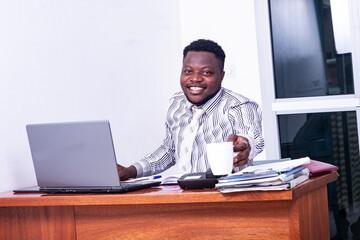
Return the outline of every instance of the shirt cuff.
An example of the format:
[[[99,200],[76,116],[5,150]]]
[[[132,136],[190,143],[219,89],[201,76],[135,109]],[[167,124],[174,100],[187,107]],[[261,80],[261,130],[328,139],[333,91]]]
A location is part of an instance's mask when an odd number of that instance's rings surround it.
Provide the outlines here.
[[[140,161],[133,164],[135,167],[137,171],[137,178],[139,177],[150,176],[151,174],[151,167],[148,161],[144,160],[140,160]]]

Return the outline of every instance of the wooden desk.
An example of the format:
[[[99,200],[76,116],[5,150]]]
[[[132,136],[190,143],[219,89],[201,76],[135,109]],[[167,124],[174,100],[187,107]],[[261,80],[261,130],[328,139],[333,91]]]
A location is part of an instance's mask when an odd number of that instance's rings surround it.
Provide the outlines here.
[[[288,191],[249,192],[222,194],[215,190],[193,190],[183,191],[177,186],[164,186],[123,194],[13,194],[12,192],[0,193],[0,239],[131,239],[196,239],[285,239],[329,239],[329,227],[327,197],[327,183],[337,180],[337,173],[333,173],[312,179]]]

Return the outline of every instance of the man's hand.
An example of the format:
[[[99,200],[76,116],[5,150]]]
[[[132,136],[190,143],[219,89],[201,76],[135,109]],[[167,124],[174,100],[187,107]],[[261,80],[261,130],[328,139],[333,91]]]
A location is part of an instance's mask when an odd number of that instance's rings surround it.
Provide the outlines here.
[[[233,142],[234,150],[234,152],[237,152],[237,155],[234,157],[233,162],[233,168],[238,167],[244,165],[248,162],[248,158],[250,153],[251,148],[249,143],[248,142],[247,138],[246,138],[232,134],[228,137],[227,141],[229,142]]]
[[[118,164],[117,166],[118,168],[119,175],[121,180],[126,180],[130,178],[135,178],[137,174],[137,170],[136,170],[135,166],[131,165],[132,166],[128,167],[127,168],[122,166]]]

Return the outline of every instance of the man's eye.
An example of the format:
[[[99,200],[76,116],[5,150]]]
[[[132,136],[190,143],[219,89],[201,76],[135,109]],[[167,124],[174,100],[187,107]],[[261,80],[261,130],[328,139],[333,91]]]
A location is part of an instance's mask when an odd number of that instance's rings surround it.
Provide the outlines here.
[[[206,75],[212,75],[214,73],[210,71],[203,71],[203,74]]]
[[[183,72],[186,74],[190,74],[191,72],[191,70],[185,69]]]

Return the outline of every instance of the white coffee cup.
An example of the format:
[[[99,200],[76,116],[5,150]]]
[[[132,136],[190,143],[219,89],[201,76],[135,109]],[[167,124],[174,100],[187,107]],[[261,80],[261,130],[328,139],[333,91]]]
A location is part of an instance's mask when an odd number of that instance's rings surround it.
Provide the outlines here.
[[[223,142],[219,143],[211,143],[207,144],[207,158],[211,168],[213,174],[216,175],[226,175],[231,173],[232,172],[233,164],[233,159],[234,155],[233,148],[233,143],[231,142]]]

